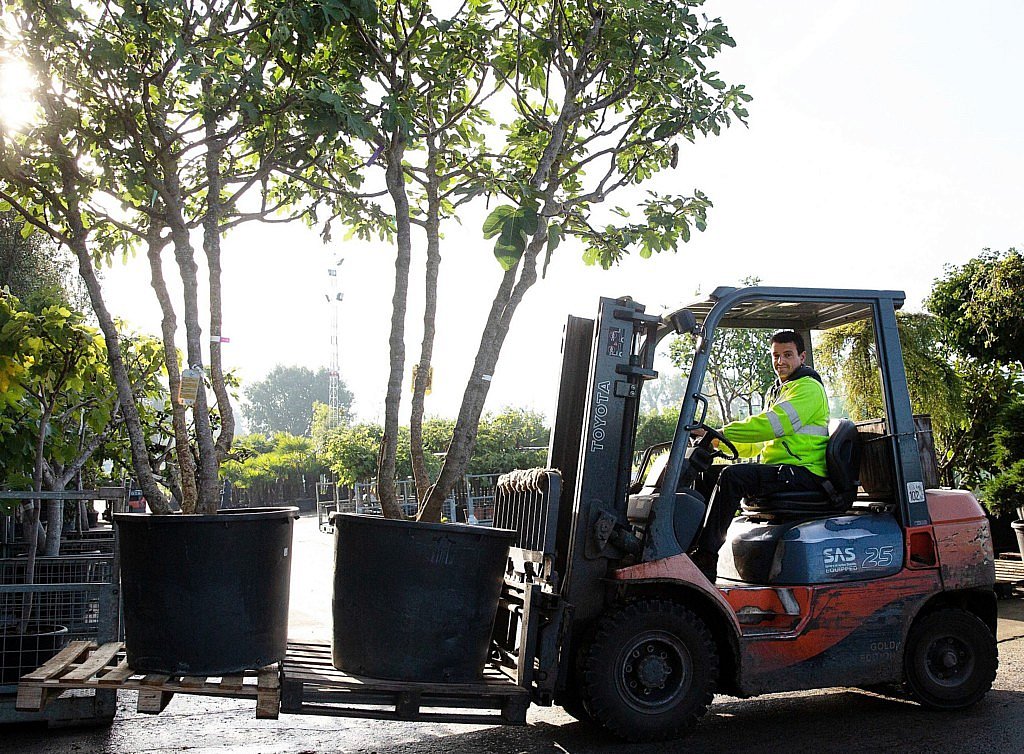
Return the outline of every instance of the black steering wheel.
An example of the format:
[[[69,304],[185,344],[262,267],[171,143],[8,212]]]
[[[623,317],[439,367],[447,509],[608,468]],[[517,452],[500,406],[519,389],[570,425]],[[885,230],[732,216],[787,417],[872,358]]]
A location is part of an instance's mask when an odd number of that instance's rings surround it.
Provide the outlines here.
[[[720,457],[730,462],[738,459],[739,455],[738,451],[734,444],[728,439],[724,435],[720,430],[709,426],[701,422],[693,426],[694,429],[703,429],[705,434],[697,440],[696,445],[710,454],[712,458],[716,457]],[[712,442],[717,439],[720,445],[717,448]],[[729,453],[722,449],[723,444]]]

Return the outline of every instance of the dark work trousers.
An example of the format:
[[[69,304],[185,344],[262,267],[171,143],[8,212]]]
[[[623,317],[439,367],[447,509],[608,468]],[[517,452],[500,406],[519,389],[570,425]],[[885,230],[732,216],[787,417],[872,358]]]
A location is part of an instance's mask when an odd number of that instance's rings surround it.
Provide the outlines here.
[[[741,500],[791,491],[819,491],[823,480],[803,467],[790,465],[773,465],[750,463],[728,465],[714,465],[703,474],[695,487],[710,501],[704,526],[697,540],[696,549],[717,554],[726,540],[728,529],[739,507]]]

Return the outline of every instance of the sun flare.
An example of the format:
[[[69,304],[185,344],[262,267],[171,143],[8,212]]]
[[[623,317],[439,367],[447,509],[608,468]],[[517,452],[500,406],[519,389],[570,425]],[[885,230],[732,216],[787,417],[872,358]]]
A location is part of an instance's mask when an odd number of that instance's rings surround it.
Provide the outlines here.
[[[26,62],[17,58],[5,57],[0,59],[0,122],[7,131],[19,130],[30,122],[34,114],[35,106],[31,96],[33,81],[33,73]]]

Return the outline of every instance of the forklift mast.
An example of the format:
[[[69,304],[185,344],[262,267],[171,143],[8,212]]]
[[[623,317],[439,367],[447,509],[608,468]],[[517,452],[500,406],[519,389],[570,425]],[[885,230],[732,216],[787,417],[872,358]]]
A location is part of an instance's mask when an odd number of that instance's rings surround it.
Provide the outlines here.
[[[640,551],[640,543],[630,531],[626,508],[642,382],[658,377],[652,366],[660,317],[644,314],[644,307],[628,298],[601,298],[597,320],[570,317],[564,336],[562,370],[548,462],[549,468],[561,469],[567,505],[561,506],[558,523],[555,570],[561,577],[561,596],[574,606],[574,621],[586,621],[600,613],[604,606],[603,580],[608,576],[610,562]]]

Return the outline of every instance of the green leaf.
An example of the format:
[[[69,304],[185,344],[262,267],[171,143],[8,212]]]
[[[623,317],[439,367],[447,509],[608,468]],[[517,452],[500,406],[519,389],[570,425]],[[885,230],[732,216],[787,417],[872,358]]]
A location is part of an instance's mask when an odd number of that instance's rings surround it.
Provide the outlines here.
[[[562,229],[561,225],[552,222],[548,227],[548,257],[559,246],[562,238]]]
[[[507,272],[515,267],[521,257],[525,247],[514,243],[510,243],[506,244],[499,240],[494,247],[494,255],[503,269]]]
[[[514,207],[507,205],[500,205],[493,210],[485,220],[482,227],[484,238],[491,238],[501,233],[508,218],[516,211]]]
[[[674,120],[664,122],[656,128],[653,134],[653,138],[656,140],[661,140],[671,135],[677,131],[682,123],[678,120]]]

